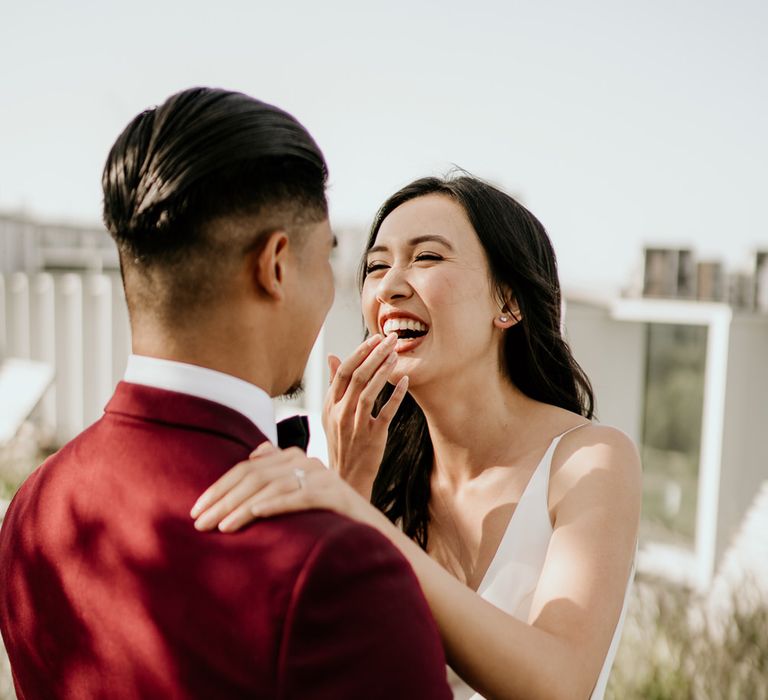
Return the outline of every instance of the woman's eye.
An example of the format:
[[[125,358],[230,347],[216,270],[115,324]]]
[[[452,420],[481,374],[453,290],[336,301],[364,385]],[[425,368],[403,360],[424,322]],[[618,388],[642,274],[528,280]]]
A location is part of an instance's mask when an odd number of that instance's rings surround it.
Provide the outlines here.
[[[415,259],[418,261],[438,261],[444,259],[440,255],[433,253],[425,253],[418,254]]]
[[[372,262],[367,264],[366,269],[366,274],[370,274],[379,270],[385,269],[387,267],[385,264],[378,262]]]

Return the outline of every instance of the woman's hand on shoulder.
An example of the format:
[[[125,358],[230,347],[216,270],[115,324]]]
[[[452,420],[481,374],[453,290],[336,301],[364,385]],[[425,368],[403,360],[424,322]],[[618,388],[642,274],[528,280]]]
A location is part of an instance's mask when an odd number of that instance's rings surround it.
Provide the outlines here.
[[[323,424],[327,437],[330,466],[348,483],[367,499],[370,499],[371,489],[384,453],[388,428],[407,391],[407,377],[403,377],[397,384],[393,392],[376,417],[372,413],[376,399],[388,381],[396,364],[395,334],[386,338],[376,335],[364,342],[343,362],[334,356],[329,357],[331,380],[323,411]]]
[[[196,528],[202,531],[218,528],[221,532],[234,532],[256,519],[278,514],[313,509],[325,509],[334,511],[364,522],[375,519],[370,511],[378,512],[334,472],[317,459],[310,458],[298,448],[278,449],[266,441],[253,452],[250,459],[234,466],[202,494],[190,512]]]

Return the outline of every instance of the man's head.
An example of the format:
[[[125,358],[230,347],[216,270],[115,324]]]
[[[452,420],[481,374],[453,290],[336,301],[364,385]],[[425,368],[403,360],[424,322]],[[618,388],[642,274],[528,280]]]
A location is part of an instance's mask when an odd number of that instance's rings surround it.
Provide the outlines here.
[[[176,94],[159,107],[141,113],[127,126],[112,148],[103,173],[104,222],[118,245],[136,352],[165,356],[221,369],[261,384],[274,395],[290,391],[300,379],[310,350],[334,295],[328,256],[333,239],[328,223],[325,190],[327,168],[321,151],[304,127],[284,111],[242,94],[215,89],[195,88]]]

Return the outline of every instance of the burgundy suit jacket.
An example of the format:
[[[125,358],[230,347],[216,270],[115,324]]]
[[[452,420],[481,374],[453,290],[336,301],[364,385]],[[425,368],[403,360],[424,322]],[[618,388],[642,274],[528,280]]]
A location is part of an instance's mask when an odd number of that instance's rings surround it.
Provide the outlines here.
[[[267,438],[246,417],[226,407],[192,396],[121,382],[101,419],[35,470],[16,495],[0,532],[0,623],[20,700],[51,698],[415,698],[449,698],[444,657],[435,626],[411,568],[395,548],[375,530],[328,511],[315,510],[258,521],[238,534],[200,533],[194,529],[189,509],[207,486]]]

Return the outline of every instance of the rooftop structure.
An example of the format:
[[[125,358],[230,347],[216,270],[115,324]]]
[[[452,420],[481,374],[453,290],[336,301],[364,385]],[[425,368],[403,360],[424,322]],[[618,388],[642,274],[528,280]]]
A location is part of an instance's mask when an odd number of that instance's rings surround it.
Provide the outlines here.
[[[642,289],[639,295],[648,298],[683,299],[714,302],[725,302],[738,309],[768,313],[768,250],[755,251],[749,270],[727,272],[720,261],[697,260],[693,249],[681,249],[649,247],[644,250],[644,265]]]

